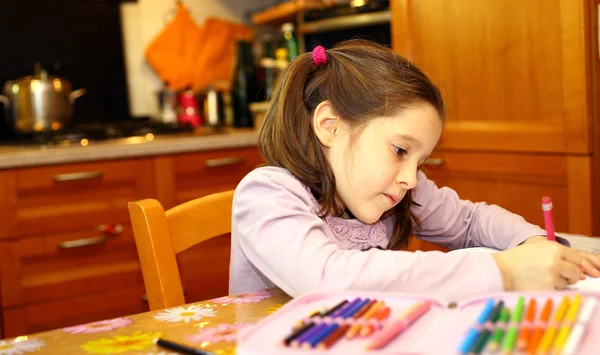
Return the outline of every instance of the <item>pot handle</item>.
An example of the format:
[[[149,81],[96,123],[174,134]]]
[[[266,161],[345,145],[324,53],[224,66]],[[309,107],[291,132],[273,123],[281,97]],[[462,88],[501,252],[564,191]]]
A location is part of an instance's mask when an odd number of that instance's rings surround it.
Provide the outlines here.
[[[8,109],[10,105],[10,101],[9,98],[3,95],[0,95],[0,102],[2,102],[4,106],[5,109]]]
[[[85,88],[80,88],[70,93],[68,99],[69,97],[69,102],[72,103],[78,98],[84,95],[87,91]]]

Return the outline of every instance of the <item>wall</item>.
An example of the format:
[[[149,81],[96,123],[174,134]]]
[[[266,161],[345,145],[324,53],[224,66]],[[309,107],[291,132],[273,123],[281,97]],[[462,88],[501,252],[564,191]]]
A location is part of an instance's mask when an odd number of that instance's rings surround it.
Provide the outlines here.
[[[137,0],[137,2],[129,2],[121,4],[121,11],[123,31],[125,59],[128,83],[129,101],[131,113],[135,116],[154,115],[158,112],[156,93],[162,85],[159,79],[145,61],[144,56],[144,51],[146,47],[165,25],[173,14],[175,7],[175,0]],[[205,0],[186,0],[184,3],[200,26],[206,17],[214,16],[234,21],[247,23],[245,15],[250,11],[274,4],[275,0],[221,0],[217,1]]]

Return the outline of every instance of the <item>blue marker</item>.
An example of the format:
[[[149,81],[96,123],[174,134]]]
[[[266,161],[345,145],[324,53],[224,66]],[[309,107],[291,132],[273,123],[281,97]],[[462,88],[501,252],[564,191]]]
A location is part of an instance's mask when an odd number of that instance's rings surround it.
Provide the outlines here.
[[[322,332],[315,334],[315,336],[307,340],[311,347],[315,348],[314,347],[326,338],[340,326],[337,322],[328,325]],[[371,300],[367,298],[362,301],[357,303],[352,307],[347,308],[343,313],[338,316],[344,319],[348,318],[352,316],[361,309]]]
[[[318,334],[329,325],[324,322],[313,327],[304,333],[292,342],[295,346],[301,345],[314,336],[312,335]],[[329,316],[332,318],[338,317],[342,314],[347,310],[354,306],[361,301],[360,297],[355,299]]]
[[[495,303],[494,299],[489,299],[485,305],[477,320],[475,325],[470,328],[463,342],[460,346],[458,352],[463,355],[468,353],[472,348],[481,328],[489,316],[493,309]]]

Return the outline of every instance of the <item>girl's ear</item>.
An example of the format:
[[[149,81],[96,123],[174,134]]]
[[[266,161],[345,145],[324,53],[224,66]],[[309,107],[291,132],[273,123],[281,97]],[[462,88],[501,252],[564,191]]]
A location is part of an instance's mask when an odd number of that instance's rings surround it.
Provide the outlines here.
[[[320,103],[315,109],[313,117],[313,128],[317,137],[323,146],[327,147],[331,147],[332,144],[338,136],[338,130],[340,127],[341,122],[338,116],[330,102],[326,100]]]

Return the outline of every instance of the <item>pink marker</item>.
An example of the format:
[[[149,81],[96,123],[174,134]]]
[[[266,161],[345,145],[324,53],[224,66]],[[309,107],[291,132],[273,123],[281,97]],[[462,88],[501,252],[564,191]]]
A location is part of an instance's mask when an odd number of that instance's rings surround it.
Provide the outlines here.
[[[556,240],[554,231],[554,227],[552,211],[553,206],[550,197],[546,196],[542,198],[542,207],[547,238],[549,240],[555,241]]]
[[[415,304],[410,308],[398,319],[393,321],[384,327],[367,346],[368,351],[369,350],[379,349],[385,346],[399,334],[409,327],[413,323],[431,308],[433,302],[429,301]]]

